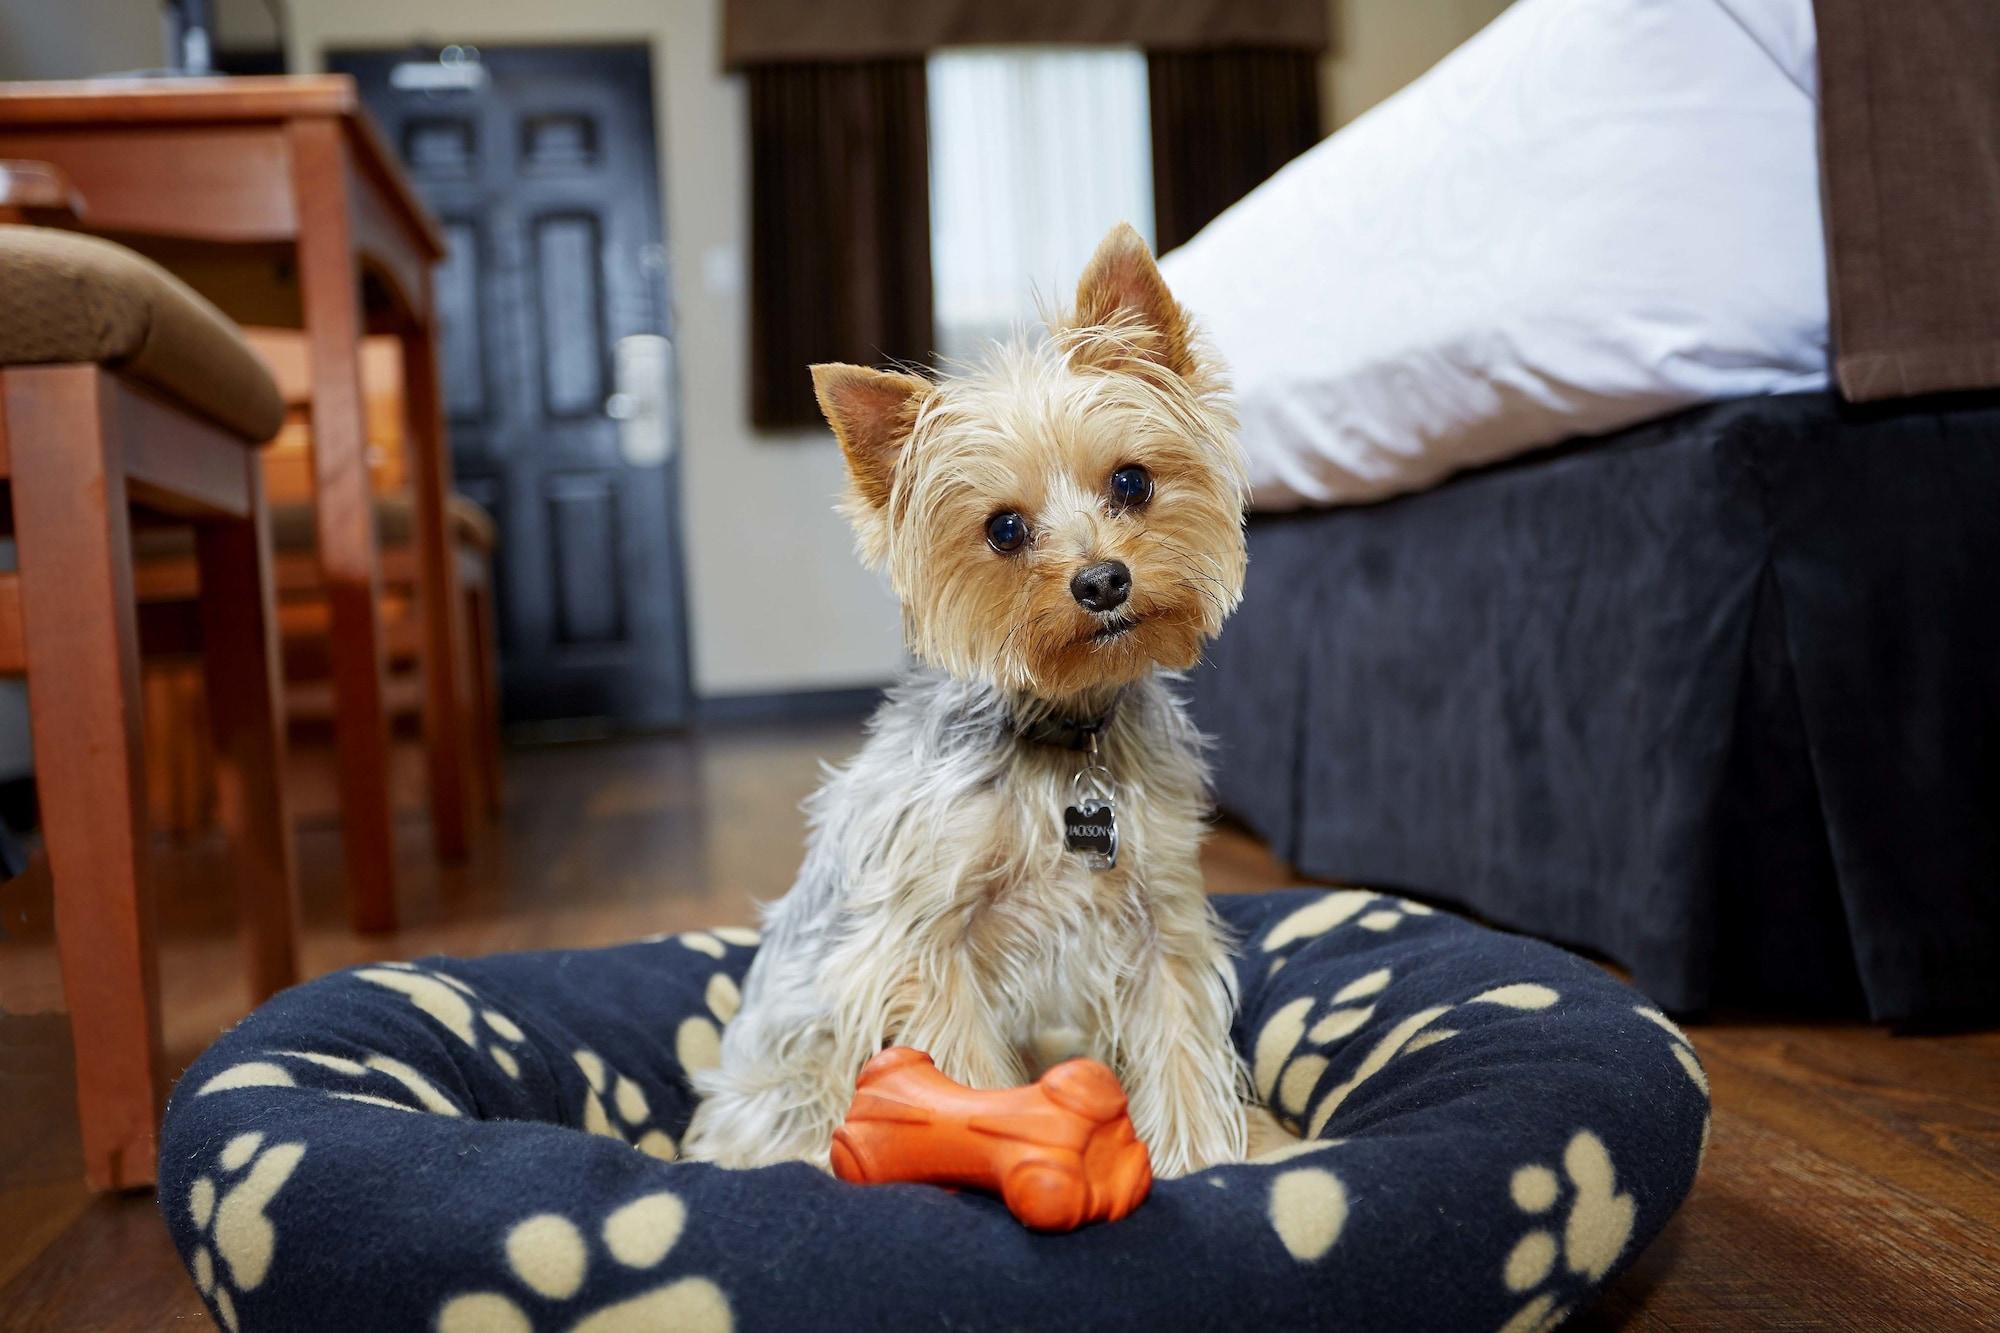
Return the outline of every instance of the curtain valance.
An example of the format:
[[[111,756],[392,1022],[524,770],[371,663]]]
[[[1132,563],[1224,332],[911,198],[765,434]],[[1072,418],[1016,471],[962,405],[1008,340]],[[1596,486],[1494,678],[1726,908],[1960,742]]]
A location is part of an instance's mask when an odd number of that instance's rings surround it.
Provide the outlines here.
[[[1325,0],[725,0],[724,61],[729,68],[772,63],[868,60],[921,56],[941,47],[968,45],[1087,44],[1140,46],[1150,51],[1185,51],[1251,47],[1323,52],[1329,44],[1329,7]]]

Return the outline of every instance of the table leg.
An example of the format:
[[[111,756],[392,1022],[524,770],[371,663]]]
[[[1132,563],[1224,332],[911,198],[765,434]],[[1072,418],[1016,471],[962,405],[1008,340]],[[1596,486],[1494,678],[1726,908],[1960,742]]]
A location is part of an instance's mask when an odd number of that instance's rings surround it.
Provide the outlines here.
[[[299,215],[299,270],[312,379],[311,426],[318,552],[331,610],[331,644],[339,786],[350,909],[357,930],[385,931],[395,925],[395,851],[390,782],[390,735],[385,686],[386,663],[380,618],[380,581],[359,367],[362,327],[357,266],[350,230],[346,153],[340,125],[330,118],[291,123],[293,187]]]
[[[74,1039],[79,1114],[87,1179],[94,1189],[127,1188],[153,1181],[164,1075],[142,752],[142,698],[125,479],[119,442],[107,439],[103,376],[95,366],[7,370],[4,379],[29,700],[44,839],[54,883],[55,933]]]
[[[437,325],[428,316],[400,335],[409,465],[413,480],[419,609],[422,621],[425,696],[424,717],[434,842],[441,860],[462,860],[468,851],[469,784],[473,776],[468,721],[472,685],[469,672],[468,632],[446,504],[451,490],[451,467],[436,360]]]
[[[246,484],[251,503],[251,518],[210,521],[197,527],[201,617],[209,719],[214,738],[222,822],[230,836],[254,999],[259,1001],[299,980],[297,883],[293,835],[284,789],[285,750],[282,669],[273,597],[274,582],[268,518],[263,499],[261,458],[245,449]]]

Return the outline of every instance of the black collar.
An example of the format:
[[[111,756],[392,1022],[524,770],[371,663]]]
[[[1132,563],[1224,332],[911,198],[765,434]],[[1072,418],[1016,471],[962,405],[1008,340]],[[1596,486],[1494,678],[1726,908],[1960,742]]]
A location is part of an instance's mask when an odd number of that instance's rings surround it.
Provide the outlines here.
[[[1087,718],[1048,715],[1030,718],[1009,714],[1008,726],[1015,736],[1024,742],[1081,752],[1090,750],[1094,741],[1106,732],[1114,719],[1124,692],[1122,688],[1099,715]]]

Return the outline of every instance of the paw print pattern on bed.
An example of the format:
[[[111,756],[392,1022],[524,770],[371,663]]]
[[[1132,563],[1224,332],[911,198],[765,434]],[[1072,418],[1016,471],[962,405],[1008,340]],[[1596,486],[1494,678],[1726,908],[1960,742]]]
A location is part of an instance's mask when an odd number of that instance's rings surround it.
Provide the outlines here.
[[[1329,986],[1323,958],[1315,974],[1321,986],[1276,1004],[1253,1032],[1250,1064],[1256,1092],[1281,1119],[1308,1136],[1306,1143],[1273,1155],[1274,1162],[1344,1142],[1323,1137],[1351,1093],[1395,1063],[1448,1040],[1487,1017],[1543,1015],[1562,1022],[1562,989],[1539,979],[1492,985],[1490,973],[1468,997],[1444,1000],[1435,981],[1397,1017],[1395,966],[1366,966],[1375,956],[1357,940],[1333,947],[1355,972]],[[1620,1189],[1610,1150],[1592,1129],[1571,1131],[1558,1166],[1533,1161],[1514,1170],[1508,1191],[1514,1208],[1526,1224],[1504,1255],[1497,1277],[1519,1304],[1503,1323],[1503,1333],[1553,1328],[1594,1291],[1628,1248],[1638,1213],[1633,1195]],[[1273,978],[1294,953],[1349,927],[1385,931],[1427,911],[1402,902],[1380,907],[1378,896],[1361,890],[1334,890],[1287,913],[1251,942],[1254,952],[1276,955],[1263,974]],[[1709,1082],[1685,1033],[1656,1008],[1637,1004],[1632,1011],[1667,1034],[1669,1052],[1704,1101]],[[1278,1191],[1272,1191],[1272,1222],[1296,1258],[1305,1258],[1288,1230]],[[1347,1075],[1325,1087],[1337,1064]],[[1699,1151],[1705,1152],[1708,1128],[1704,1117]],[[1358,1062],[1347,1047],[1364,1041]]]
[[[339,1099],[401,1111],[418,1111],[453,1117],[461,1115],[461,1108],[429,1079],[405,1063],[387,1055],[369,1055],[360,1060],[318,1052],[289,1050],[269,1053],[269,1057],[237,1064],[204,1082],[197,1091],[198,1097],[245,1088],[301,1088],[299,1077],[315,1078],[310,1069],[297,1072],[285,1062],[297,1062],[354,1082],[357,1086],[345,1088],[321,1088],[316,1081],[305,1088]]]
[[[207,1171],[194,1179],[186,1199],[187,1214],[201,1237],[192,1254],[191,1267],[198,1291],[210,1301],[224,1327],[234,1333],[239,1325],[238,1304],[243,1293],[259,1288],[270,1272],[278,1235],[266,1208],[291,1177],[305,1154],[305,1144],[290,1141],[266,1147],[264,1132],[245,1132],[230,1138]]]
[[[1564,1149],[1562,1178],[1549,1166],[1533,1162],[1514,1171],[1508,1191],[1515,1209],[1535,1223],[1508,1252],[1501,1277],[1509,1292],[1529,1299],[1502,1327],[1502,1333],[1519,1333],[1554,1328],[1567,1316],[1570,1307],[1557,1303],[1566,1286],[1573,1295],[1581,1278],[1586,1292],[1606,1275],[1629,1241],[1636,1215],[1634,1198],[1618,1189],[1615,1170],[1608,1149],[1594,1133],[1579,1130]]]
[[[666,1130],[654,1125],[652,1107],[640,1083],[610,1067],[601,1055],[586,1047],[574,1050],[572,1058],[588,1084],[582,1115],[582,1127],[590,1133],[624,1142],[651,1157],[668,1162],[678,1157],[678,1143]]]
[[[1380,933],[1393,930],[1407,918],[1433,915],[1435,910],[1423,904],[1359,889],[1329,890],[1317,900],[1294,911],[1274,924],[1259,941],[1262,951],[1269,953],[1285,949],[1301,941],[1319,937],[1352,920],[1362,928]]]
[[[566,1301],[580,1289],[594,1249],[598,1269],[643,1270],[659,1265],[687,1220],[679,1198],[663,1191],[631,1202],[602,1219],[594,1246],[572,1222],[552,1212],[530,1216],[509,1230],[504,1247],[504,1271],[519,1290],[461,1292],[438,1307],[438,1329],[527,1329],[548,1326],[548,1319],[528,1316],[534,1300]],[[280,1257],[277,1224],[266,1210],[308,1152],[306,1141],[267,1145],[262,1131],[238,1133],[188,1190],[184,1207],[200,1238],[187,1257],[191,1275],[223,1328],[239,1329],[244,1295],[262,1287]],[[437,1083],[443,1069],[426,1074],[400,1058],[350,1048],[348,1055],[309,1049],[267,1049],[209,1075],[191,1091],[202,1099],[244,1090],[283,1091],[404,1112],[463,1118],[480,1112]],[[511,1082],[521,1083],[525,1062],[544,1064],[521,1025],[464,980],[437,969],[396,961],[357,968],[322,982],[355,984],[400,997],[429,1024]],[[569,1059],[581,1080],[580,1127],[664,1162],[677,1158],[675,1137],[658,1122],[646,1087],[590,1047],[577,1047]],[[556,1326],[588,1330],[658,1327],[726,1330],[733,1322],[727,1297],[706,1278],[683,1277],[619,1299],[579,1299]],[[698,1068],[720,1043],[720,1030],[740,1007],[740,991],[732,975],[719,969],[700,982],[700,1010],[681,1021],[672,1045],[683,1068]],[[675,938],[707,958],[756,945],[756,932],[727,929]]]
[[[649,1271],[663,1263],[688,1224],[687,1209],[676,1194],[660,1190],[620,1204],[588,1231],[563,1213],[540,1211],[509,1226],[499,1247],[509,1288],[455,1293],[442,1302],[435,1319],[436,1333],[527,1333],[550,1322],[532,1319],[526,1307],[549,1306],[556,1325],[575,1333],[624,1333],[628,1330],[654,1329],[706,1333],[730,1330],[734,1322],[729,1300],[714,1282],[699,1276],[680,1277],[633,1296],[623,1297],[593,1308],[586,1290],[594,1267]]]
[[[1403,1015],[1377,1037],[1347,1078],[1320,1094],[1318,1090],[1348,1042],[1375,1019],[1395,979],[1391,967],[1374,967],[1345,982],[1324,998],[1317,992],[1294,997],[1277,1008],[1256,1032],[1251,1061],[1253,1082],[1260,1098],[1288,1124],[1318,1139],[1346,1098],[1398,1057],[1422,1051],[1459,1034],[1457,1028],[1438,1025],[1438,1020],[1457,1009],[1484,1005],[1520,1011],[1547,1010],[1561,998],[1555,989],[1532,981],[1485,988],[1459,1003],[1433,1004]],[[1427,906],[1362,890],[1333,890],[1275,922],[1256,943],[1261,952],[1278,954],[1323,938],[1351,922],[1358,929],[1380,933],[1394,930],[1408,919],[1434,916]],[[1269,970],[1274,974],[1290,955],[1281,953]]]
[[[364,1052],[353,1056],[301,1049],[267,1052],[259,1059],[236,1064],[205,1081],[197,1091],[202,1096],[249,1087],[300,1087],[300,1077],[331,1097],[393,1109],[458,1117],[470,1110],[423,1073],[391,1055]],[[498,1009],[488,1006],[470,985],[441,971],[424,970],[407,963],[387,963],[354,970],[350,978],[404,996],[411,1005],[470,1049],[481,1054],[509,1079],[519,1082],[527,1035],[517,1023]],[[331,1074],[353,1086],[326,1087],[324,1074]]]
[[[709,1015],[695,1014],[683,1020],[675,1032],[675,1053],[682,1069],[687,1075],[714,1068],[721,1062],[721,1030],[740,1008],[741,994],[734,980],[725,973],[717,972],[708,980],[704,992],[704,1001]]]
[[[588,1085],[581,1114],[582,1127],[591,1133],[623,1141],[654,1158],[671,1161],[678,1157],[678,1144],[667,1130],[654,1124],[651,1104],[639,1082],[613,1068],[595,1049],[579,1048],[571,1056]],[[741,993],[733,977],[719,970],[708,977],[703,989],[704,1012],[684,1017],[673,1034],[675,1058],[685,1075],[716,1066],[720,1057],[721,1030],[740,1008]],[[726,958],[728,946],[754,947],[758,940],[757,932],[736,928],[720,928],[667,937],[700,954],[719,960]]]
[[[406,996],[415,1007],[433,1019],[467,1046],[484,1050],[491,1060],[512,1079],[521,1077],[516,1049],[526,1038],[519,1025],[496,1009],[485,1007],[473,987],[443,971],[428,971],[406,963],[391,963],[355,970],[353,977]]]
[[[1706,1102],[1710,1097],[1710,1084],[1709,1079],[1694,1050],[1692,1041],[1682,1029],[1658,1009],[1648,1005],[1638,1005],[1633,1008],[1640,1017],[1660,1027],[1671,1039],[1670,1049],[1674,1058]],[[1713,1117],[1704,1116],[1697,1153],[1697,1168],[1706,1155]]]

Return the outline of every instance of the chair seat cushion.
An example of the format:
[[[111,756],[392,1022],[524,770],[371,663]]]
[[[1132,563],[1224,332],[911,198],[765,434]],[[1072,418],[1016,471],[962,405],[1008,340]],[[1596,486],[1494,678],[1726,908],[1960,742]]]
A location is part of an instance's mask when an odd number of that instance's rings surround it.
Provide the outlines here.
[[[994,1198],[920,1186],[850,1186],[802,1163],[739,1171],[673,1160],[693,1107],[687,1072],[713,1063],[757,940],[753,931],[710,930],[606,949],[385,964],[336,973],[278,996],[217,1042],[182,1079],[167,1112],[160,1158],[159,1203],[192,1277],[224,1326],[479,1329],[1240,1328],[1539,1328],[1578,1308],[1636,1257],[1688,1193],[1707,1136],[1706,1078],[1684,1036],[1637,994],[1573,955],[1364,890],[1299,890],[1216,900],[1240,940],[1238,1041],[1259,1095],[1306,1140],[1260,1159],[1161,1182],[1130,1219],[1054,1237],[1025,1232]]]
[[[49,228],[0,225],[0,365],[98,363],[130,375],[249,441],[269,440],[283,421],[283,405],[274,380],[225,315],[163,268],[123,247],[98,238]]]

